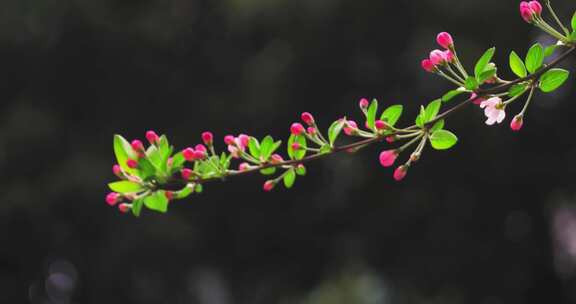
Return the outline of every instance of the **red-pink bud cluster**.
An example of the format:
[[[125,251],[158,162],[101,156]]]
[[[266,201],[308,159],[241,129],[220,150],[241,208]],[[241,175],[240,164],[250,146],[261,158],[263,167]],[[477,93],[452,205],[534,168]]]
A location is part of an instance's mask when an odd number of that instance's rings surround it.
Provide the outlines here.
[[[428,58],[421,61],[421,66],[425,71],[430,72],[435,72],[438,67],[446,64],[455,62],[454,49],[454,41],[452,37],[448,32],[442,32],[438,34],[436,39],[438,44],[446,50],[443,51],[438,49],[431,51]]]
[[[542,10],[542,5],[537,1],[532,1],[528,2],[523,0],[520,4],[520,13],[522,18],[528,23],[533,23],[535,19],[535,18],[541,16]]]
[[[249,143],[250,138],[249,136],[244,134],[241,134],[237,137],[233,137],[235,136],[229,135],[225,136],[224,141],[228,146],[228,150],[234,158],[239,158],[241,152],[244,152]]]

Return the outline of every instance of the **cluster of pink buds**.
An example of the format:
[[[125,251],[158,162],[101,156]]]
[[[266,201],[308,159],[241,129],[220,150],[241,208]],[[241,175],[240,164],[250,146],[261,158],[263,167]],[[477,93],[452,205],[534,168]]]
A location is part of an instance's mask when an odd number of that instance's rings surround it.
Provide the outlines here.
[[[197,144],[194,148],[190,147],[186,148],[182,152],[183,157],[188,161],[193,162],[193,161],[205,159],[207,155],[207,150],[205,146],[201,144]]]
[[[393,166],[400,153],[400,150],[386,150],[381,152],[379,158],[380,164],[384,167],[389,167]],[[409,163],[407,163],[396,168],[393,174],[394,179],[397,181],[403,180],[406,176],[408,171]]]
[[[437,43],[446,50],[443,51],[438,49],[431,51],[428,59],[422,60],[421,65],[423,69],[429,72],[434,72],[439,66],[446,65],[450,63],[454,62],[455,58],[453,50],[454,50],[454,44],[452,36],[446,32],[442,32],[437,35]]]
[[[528,23],[533,23],[535,19],[536,18],[541,16],[542,10],[542,5],[537,1],[532,1],[528,2],[523,0],[520,4],[520,13],[522,18]]]
[[[228,146],[228,150],[234,158],[239,158],[240,154],[244,152],[249,143],[249,136],[244,134],[240,134],[239,136],[235,137],[232,135],[228,135],[224,137],[224,141],[227,146]]]

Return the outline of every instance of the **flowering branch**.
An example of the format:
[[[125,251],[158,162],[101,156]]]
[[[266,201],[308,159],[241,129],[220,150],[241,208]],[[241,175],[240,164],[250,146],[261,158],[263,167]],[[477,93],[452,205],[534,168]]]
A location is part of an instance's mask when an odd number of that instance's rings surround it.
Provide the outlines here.
[[[381,152],[379,158],[380,164],[385,167],[392,167],[399,156],[408,149],[413,149],[406,162],[395,169],[393,176],[396,181],[404,179],[410,167],[420,159],[424,149],[428,145],[437,150],[448,150],[459,141],[454,133],[444,129],[445,120],[471,103],[478,105],[484,110],[487,125],[500,124],[506,117],[506,109],[527,95],[522,110],[509,122],[512,131],[518,131],[522,128],[527,110],[536,90],[548,93],[557,89],[569,78],[569,72],[555,67],[576,51],[576,13],[571,21],[572,33],[558,18],[549,1],[545,1],[548,10],[559,27],[560,32],[542,18],[543,6],[537,1],[520,3],[520,16],[528,23],[537,27],[558,40],[556,44],[545,47],[537,43],[530,48],[524,60],[514,51],[510,53],[509,66],[518,78],[513,80],[504,80],[497,76],[497,65],[491,62],[496,48],[488,49],[476,63],[473,73],[469,73],[459,59],[452,36],[444,32],[437,35],[437,43],[445,50],[434,50],[421,64],[423,69],[440,76],[457,86],[439,98],[421,107],[413,125],[406,127],[395,126],[403,112],[403,105],[390,105],[378,116],[378,100],[360,99],[359,106],[365,118],[363,129],[357,123],[344,117],[333,122],[324,135],[312,114],[305,112],[301,116],[303,123],[293,123],[290,129],[286,159],[276,152],[283,143],[267,136],[261,140],[244,134],[236,136],[228,135],[223,138],[228,152],[217,153],[214,144],[214,135],[210,132],[204,132],[201,137],[203,143],[175,153],[166,136],[159,136],[153,131],[148,131],[145,136],[150,144],[146,149],[141,141],[135,140],[130,143],[120,135],[114,136],[114,149],[118,164],[113,166],[113,172],[121,180],[108,185],[114,192],[108,194],[106,201],[110,206],[118,205],[120,210],[139,216],[143,206],[155,211],[166,212],[170,201],[185,198],[196,192],[202,192],[204,183],[259,172],[264,175],[275,177],[266,181],[263,186],[264,191],[270,191],[282,181],[287,188],[292,188],[297,177],[306,174],[305,163],[342,152],[354,153],[367,146],[385,141],[398,146]],[[440,113],[442,106],[462,94],[469,94],[467,99]],[[344,145],[336,144],[342,133],[360,140]],[[545,65],[545,59],[560,50],[558,57]],[[240,160],[237,170],[230,169],[233,160]]]

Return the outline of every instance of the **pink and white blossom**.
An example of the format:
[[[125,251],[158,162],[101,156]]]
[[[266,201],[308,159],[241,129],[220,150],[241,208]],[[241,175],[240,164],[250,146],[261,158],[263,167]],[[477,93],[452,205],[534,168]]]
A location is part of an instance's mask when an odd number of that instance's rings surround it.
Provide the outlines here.
[[[501,123],[505,119],[506,115],[505,110],[505,106],[502,102],[501,98],[497,97],[493,97],[481,102],[480,107],[484,109],[484,112],[487,118],[486,123],[488,125],[492,125],[495,123]]]

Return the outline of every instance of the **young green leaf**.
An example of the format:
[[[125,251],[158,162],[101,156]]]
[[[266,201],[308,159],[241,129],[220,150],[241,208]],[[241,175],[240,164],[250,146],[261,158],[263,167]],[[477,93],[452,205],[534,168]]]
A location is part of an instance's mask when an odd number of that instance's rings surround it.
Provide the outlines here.
[[[254,137],[250,137],[248,146],[250,153],[254,158],[259,159],[261,153],[259,141]]]
[[[304,165],[300,165],[298,166],[297,166],[295,170],[297,175],[301,176],[305,176],[306,175],[306,171],[307,171],[305,166]]]
[[[431,134],[429,138],[431,143],[432,147],[437,150],[444,150],[449,149],[456,144],[458,140],[456,136],[452,132],[445,130],[437,130]]]
[[[567,80],[569,76],[569,71],[562,69],[552,69],[544,73],[540,78],[540,89],[546,93],[551,92],[557,89]]]
[[[114,141],[113,146],[117,161],[123,170],[129,173],[134,174],[136,170],[128,167],[126,163],[128,159],[133,159],[133,160],[137,159],[137,154],[132,148],[129,142],[124,138],[120,135],[114,135]]]
[[[403,106],[401,105],[393,105],[389,107],[381,114],[380,120],[381,120],[387,123],[388,125],[393,126],[395,125],[401,116],[403,111]]]
[[[469,90],[474,90],[478,89],[479,85],[478,81],[475,77],[469,76],[465,81],[465,88]]]
[[[478,81],[479,83],[483,83],[488,80],[494,77],[497,73],[497,69],[495,67],[494,68],[492,63],[487,66],[487,67],[491,67],[490,68],[481,73],[479,77],[478,76]]]
[[[545,58],[549,57],[553,55],[558,46],[556,45],[550,45],[546,47],[544,51],[544,56]]]
[[[276,168],[275,167],[272,167],[268,168],[260,170],[260,173],[263,175],[271,175],[275,173],[276,172]]]
[[[292,134],[289,139],[288,141],[288,145],[287,149],[289,157],[292,159],[297,159],[297,160],[301,159],[305,157],[306,153],[307,144],[305,136],[301,135],[296,135]],[[298,143],[299,149],[294,151],[293,147],[294,143]]]
[[[571,40],[569,41],[576,42],[576,30],[574,30],[571,34],[569,38]]]
[[[439,112],[442,103],[441,99],[436,99],[428,104],[425,110],[426,114],[425,119],[425,123],[426,123],[432,120],[436,117]]]
[[[367,124],[369,129],[374,130],[375,128],[374,123],[375,125],[375,120],[377,112],[378,106],[378,102],[375,98],[371,103],[368,109],[366,114]]]
[[[296,178],[296,174],[294,169],[292,168],[293,169],[289,169],[284,176],[283,180],[284,182],[285,187],[289,189],[293,187]]]
[[[544,57],[544,51],[542,45],[539,43],[535,43],[529,50],[526,57],[525,64],[527,69],[529,73],[534,73],[543,65]]]
[[[432,133],[436,131],[441,130],[444,128],[445,122],[444,120],[438,120],[440,121],[436,122],[430,130]]]
[[[573,31],[576,33],[576,12],[575,12],[571,20],[571,23]]]
[[[144,203],[144,199],[142,198],[140,198],[133,201],[131,210],[133,214],[137,217],[139,217],[141,213],[142,207]]]
[[[475,77],[479,79],[481,74],[484,72],[486,67],[492,59],[494,55],[495,51],[495,47],[488,49],[481,57],[477,62],[475,66]]]
[[[260,156],[264,161],[268,160],[268,159],[274,151],[273,150],[275,144],[273,138],[270,136],[266,136],[262,141],[260,145]]]
[[[522,78],[527,76],[527,72],[526,67],[523,61],[518,55],[516,52],[512,51],[510,54],[509,62],[511,70],[519,77],[523,77]]]
[[[447,102],[451,100],[455,97],[465,92],[466,91],[462,88],[457,88],[459,89],[452,90],[448,92],[442,96],[442,102]]]
[[[146,207],[152,210],[164,213],[167,211],[168,203],[169,202],[167,198],[164,190],[159,190],[154,193],[144,198],[144,203]]]
[[[416,118],[415,123],[418,127],[422,128],[426,122],[426,110],[423,105],[420,108],[420,112],[418,116]]]
[[[508,92],[509,97],[514,97],[524,93],[527,89],[528,88],[527,84],[518,84],[511,87]]]
[[[328,133],[330,146],[333,147],[335,141],[339,135],[345,123],[345,119],[340,119],[336,121],[329,127]]]
[[[113,182],[108,184],[109,187],[112,191],[120,193],[132,193],[141,191],[143,189],[141,185],[138,183],[130,181],[116,181],[118,182]]]

